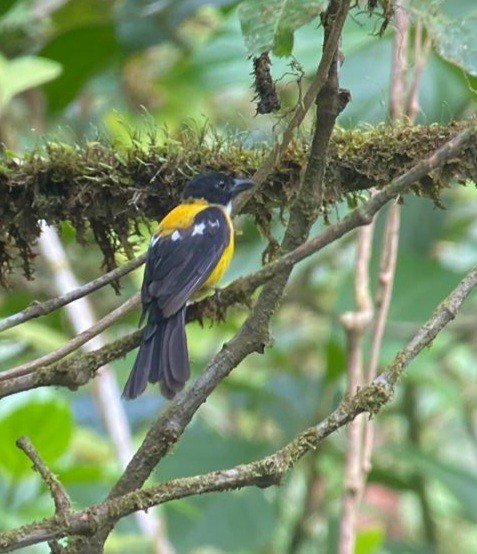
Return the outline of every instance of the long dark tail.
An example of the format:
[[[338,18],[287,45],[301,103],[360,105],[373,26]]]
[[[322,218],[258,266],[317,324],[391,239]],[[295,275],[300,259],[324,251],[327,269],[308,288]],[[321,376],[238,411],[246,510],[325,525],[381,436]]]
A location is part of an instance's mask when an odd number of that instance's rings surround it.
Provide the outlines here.
[[[147,382],[160,384],[162,394],[168,398],[173,398],[183,387],[190,375],[186,334],[185,333],[185,306],[179,312],[166,319],[155,317],[150,317],[148,323],[144,329],[137,357],[123,392],[123,397],[127,399],[133,399],[140,395],[146,388]]]

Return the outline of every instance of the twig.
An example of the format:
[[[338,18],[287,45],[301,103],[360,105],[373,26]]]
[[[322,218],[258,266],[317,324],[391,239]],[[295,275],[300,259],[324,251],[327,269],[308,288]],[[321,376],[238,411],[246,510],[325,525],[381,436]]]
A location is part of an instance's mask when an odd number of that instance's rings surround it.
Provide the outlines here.
[[[406,67],[408,55],[409,25],[409,14],[401,2],[396,5],[395,13],[396,29],[393,44],[391,72],[390,99],[389,106],[390,120],[393,122],[399,121],[403,116],[405,107],[406,71]]]
[[[134,308],[138,306],[140,302],[140,294],[138,292],[120,306],[104,317],[85,331],[81,333],[68,342],[57,349],[37,359],[12,369],[5,371],[0,374],[0,382],[5,380],[12,379],[26,375],[41,367],[45,367],[63,358],[90,340]]]
[[[432,39],[429,33],[423,41],[423,25],[421,19],[418,19],[416,24],[415,41],[415,65],[413,75],[408,94],[406,108],[406,113],[412,122],[419,112],[419,89],[423,73],[432,45]]]
[[[386,223],[384,234],[382,254],[380,263],[379,280],[379,287],[376,300],[377,313],[374,324],[370,358],[368,369],[367,377],[369,381],[375,378],[377,373],[379,354],[383,337],[392,294],[396,266],[399,241],[400,215],[400,208],[399,204],[395,203],[390,206]]]
[[[49,313],[55,310],[89,294],[118,279],[137,268],[144,263],[146,254],[142,254],[136,258],[96,279],[69,292],[41,303],[34,303],[24,310],[8,317],[0,320],[0,332],[25,322],[29,320]]]
[[[373,313],[373,305],[371,297],[369,281],[369,266],[371,255],[374,226],[370,225],[361,229],[358,234],[358,246],[356,256],[355,285],[356,311],[344,313],[340,318],[347,334],[347,348],[348,394],[352,394],[363,385],[363,343],[364,333],[372,321]],[[361,463],[363,443],[363,422],[361,418],[356,418],[348,425],[348,434],[345,469],[345,483],[342,502],[342,515],[340,523],[339,554],[353,554],[355,544],[358,510],[365,483]]]
[[[27,437],[20,437],[16,442],[17,447],[21,449],[32,462],[35,469],[41,476],[50,492],[54,502],[56,515],[65,523],[67,523],[71,510],[71,502],[66,491],[60,482],[43,461],[31,442]]]
[[[228,469],[192,477],[173,480],[154,487],[127,493],[70,514],[67,523],[61,523],[55,518],[46,519],[39,523],[32,523],[14,530],[0,533],[0,554],[22,547],[67,536],[78,535],[89,535],[106,522],[113,522],[138,510],[142,510],[180,498],[210,492],[228,490],[251,486],[268,487],[279,483],[287,471],[310,450],[314,450],[321,441],[361,413],[376,414],[392,397],[396,383],[410,362],[435,339],[438,334],[457,314],[462,304],[477,283],[477,265],[464,278],[439,306],[406,346],[374,381],[362,388],[351,396],[346,396],[335,411],[317,425],[306,430],[277,452],[260,460]],[[175,412],[174,417],[167,429],[172,432],[176,427]],[[183,404],[188,395],[181,394],[178,398]],[[171,435],[163,435],[163,440],[168,440]],[[163,448],[159,443],[156,448]]]
[[[391,300],[397,260],[399,240],[400,214],[400,205],[395,203],[390,206],[387,218],[384,235],[379,275],[379,286],[376,301],[376,313],[374,321],[370,357],[366,378],[367,382],[373,381],[377,373],[379,358]],[[361,464],[363,473],[367,475],[371,469],[371,459],[374,437],[374,424],[372,420],[367,420],[364,426],[363,446]]]

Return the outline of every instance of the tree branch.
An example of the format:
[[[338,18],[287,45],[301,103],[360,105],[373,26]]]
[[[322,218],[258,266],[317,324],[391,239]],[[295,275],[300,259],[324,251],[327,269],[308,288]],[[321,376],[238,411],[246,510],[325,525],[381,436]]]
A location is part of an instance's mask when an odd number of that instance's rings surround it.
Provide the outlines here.
[[[5,371],[0,374],[0,380],[6,380],[13,379],[33,373],[40,368],[44,368],[65,357],[99,334],[127,313],[140,304],[140,292],[134,295],[117,308],[98,321],[88,329],[77,335],[72,339],[57,349],[39,358],[12,369]]]
[[[31,442],[27,437],[20,437],[16,442],[17,447],[20,448],[33,463],[33,467],[40,475],[50,492],[55,504],[55,510],[57,517],[66,522],[71,512],[71,502],[66,491],[60,482],[43,461]]]
[[[140,256],[109,272],[73,290],[41,303],[35,302],[31,305],[22,311],[0,320],[0,332],[30,320],[47,314],[53,311],[87,295],[115,281],[139,267],[144,263],[146,254],[141,254]]]
[[[32,155],[20,163],[9,159],[3,161],[6,171],[0,175],[0,195],[11,208],[3,215],[2,223],[11,230],[0,245],[0,283],[4,284],[10,272],[21,265],[25,274],[31,277],[34,261],[34,246],[42,227],[35,222],[43,220],[54,225],[66,220],[70,221],[81,244],[94,241],[108,258],[108,267],[114,263],[114,255],[120,251],[132,255],[131,236],[139,233],[139,225],[146,221],[159,219],[175,204],[189,176],[208,167],[219,167],[226,172],[252,175],[267,156],[268,151],[260,148],[245,149],[240,141],[231,139],[210,144],[197,136],[191,137],[185,134],[180,145],[180,157],[176,143],[159,145],[152,139],[148,149],[131,147],[126,161],[119,163],[116,152],[109,146],[96,143],[72,150],[70,146],[57,145],[41,155]],[[329,151],[332,164],[327,165],[325,177],[327,186],[324,200],[327,207],[343,199],[344,195],[371,188],[380,188],[455,135],[467,122],[456,122],[446,125],[438,125],[390,128],[382,127],[365,131],[336,131],[330,142]],[[310,137],[294,139],[265,182],[243,208],[242,212],[252,214],[263,227],[270,223],[275,208],[289,205],[295,200],[301,169],[309,151]],[[477,181],[477,143],[473,143],[457,159],[451,160],[422,184],[419,192],[437,197],[452,177],[464,183],[467,178]],[[85,235],[87,229],[93,229],[93,239]]]

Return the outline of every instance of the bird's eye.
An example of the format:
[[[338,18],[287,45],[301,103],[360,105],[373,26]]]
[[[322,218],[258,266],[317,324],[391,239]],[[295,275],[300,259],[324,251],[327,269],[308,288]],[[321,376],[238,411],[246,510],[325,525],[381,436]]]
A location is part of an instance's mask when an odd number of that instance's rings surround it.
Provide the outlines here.
[[[217,184],[217,185],[220,189],[224,189],[225,187],[225,181],[219,181]]]

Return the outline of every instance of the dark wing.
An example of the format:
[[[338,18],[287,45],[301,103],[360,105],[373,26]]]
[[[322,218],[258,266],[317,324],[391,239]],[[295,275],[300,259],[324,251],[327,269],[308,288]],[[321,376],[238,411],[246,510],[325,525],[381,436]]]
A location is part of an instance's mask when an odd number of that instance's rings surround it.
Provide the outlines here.
[[[167,236],[158,236],[149,248],[141,294],[144,310],[148,312],[148,308],[154,300],[161,313],[160,316],[167,318],[179,311],[195,292],[200,289],[214,269],[221,257],[231,238],[231,230],[227,219],[222,209],[215,207],[208,207],[197,214],[192,225],[186,229],[179,230]]]

